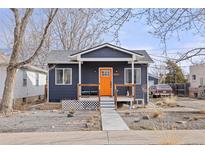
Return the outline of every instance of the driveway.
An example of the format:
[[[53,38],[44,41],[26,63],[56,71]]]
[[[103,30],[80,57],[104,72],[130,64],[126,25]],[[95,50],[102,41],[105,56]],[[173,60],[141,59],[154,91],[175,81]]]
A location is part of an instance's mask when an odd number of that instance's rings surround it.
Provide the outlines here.
[[[165,130],[161,131],[82,131],[60,132],[44,132],[22,133],[0,133],[0,144],[8,144],[12,145],[17,144],[17,145],[22,144],[82,144],[80,145],[89,144],[93,144],[97,145],[106,144],[205,144],[205,130]]]

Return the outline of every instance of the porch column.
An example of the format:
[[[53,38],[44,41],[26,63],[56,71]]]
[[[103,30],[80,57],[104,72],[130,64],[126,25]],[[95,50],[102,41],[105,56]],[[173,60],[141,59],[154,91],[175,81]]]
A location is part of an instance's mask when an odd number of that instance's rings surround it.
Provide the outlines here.
[[[81,62],[80,60],[78,64],[79,76],[78,74],[79,79],[78,84],[81,84]],[[78,93],[81,97],[81,86],[79,86]]]
[[[134,59],[132,62],[132,69],[131,67],[132,75],[132,85],[134,84]],[[134,96],[134,86],[132,86],[132,91],[132,96]],[[131,104],[131,109],[133,104],[132,103],[134,102],[131,102],[130,106]]]
[[[134,84],[134,61],[132,61],[132,70],[131,68],[132,72],[132,84]]]
[[[81,84],[81,62],[80,60],[78,65],[79,67],[79,82],[77,83]]]

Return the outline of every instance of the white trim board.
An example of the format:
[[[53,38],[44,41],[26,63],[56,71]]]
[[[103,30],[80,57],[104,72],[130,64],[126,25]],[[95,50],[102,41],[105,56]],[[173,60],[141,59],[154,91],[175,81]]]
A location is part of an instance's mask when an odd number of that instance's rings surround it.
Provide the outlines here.
[[[132,58],[81,58],[81,61],[89,61],[87,62],[92,61],[111,61],[109,62],[116,61],[120,61],[118,62],[123,61],[132,61]]]
[[[78,62],[71,62],[67,61],[69,62],[60,61],[56,61],[54,62],[49,62],[46,64],[78,64]]]

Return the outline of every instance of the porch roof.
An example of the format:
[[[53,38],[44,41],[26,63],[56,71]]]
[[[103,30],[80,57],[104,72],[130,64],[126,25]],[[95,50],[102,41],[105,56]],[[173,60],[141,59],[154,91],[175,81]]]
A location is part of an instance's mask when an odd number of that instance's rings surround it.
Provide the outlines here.
[[[104,47],[107,46],[112,48],[112,47],[120,51],[125,52],[129,54],[135,55],[135,56],[139,57],[136,61],[136,62],[141,63],[153,63],[153,61],[146,51],[144,50],[129,50],[106,43],[107,44],[103,44],[96,47],[81,51],[82,52],[70,52],[66,50],[55,50],[51,51],[48,55],[47,62],[49,64],[61,64],[66,63],[64,64],[71,63],[77,63],[77,58],[75,58],[79,55],[81,55]],[[95,61],[103,61],[103,59],[97,58],[96,57]],[[105,58],[104,61],[108,61],[107,60],[111,61],[112,58]],[[114,58],[117,60],[112,60],[115,61],[121,61],[120,58]],[[93,58],[90,58],[90,61],[93,61]],[[89,61],[89,59],[85,60],[88,61]],[[125,59],[121,60],[124,61],[124,60]]]

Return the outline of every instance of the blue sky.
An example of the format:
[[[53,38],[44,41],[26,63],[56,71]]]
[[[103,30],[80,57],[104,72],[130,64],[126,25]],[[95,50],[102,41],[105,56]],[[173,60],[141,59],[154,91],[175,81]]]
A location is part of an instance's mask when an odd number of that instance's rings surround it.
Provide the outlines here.
[[[149,26],[145,24],[146,22],[142,20],[138,21],[130,20],[130,21],[124,24],[119,33],[119,39],[122,47],[124,47],[130,49],[142,49],[147,50],[147,52],[151,55],[154,60],[156,59],[156,63],[158,63],[165,60],[165,58],[160,58],[160,56],[162,56],[164,50],[163,46],[160,42],[160,40],[149,33],[147,32],[153,30]],[[180,32],[180,39],[179,41],[178,37],[174,36],[167,41],[167,52],[169,57],[175,57],[176,59],[176,54],[174,54],[178,52],[182,53],[185,52],[190,49],[197,47],[203,46],[204,44],[203,38],[201,38],[189,31],[190,32],[186,31],[184,32]],[[0,9],[0,26],[1,28],[4,23],[4,27],[9,19],[5,19],[10,15],[7,15],[11,12],[7,9]],[[187,61],[185,61],[181,63],[180,64],[185,72],[188,73],[188,66],[191,64]],[[0,41],[0,49],[5,47]],[[2,27],[0,30],[0,37],[2,37]],[[111,39],[105,39],[108,43]]]
[[[163,55],[164,47],[159,38],[155,37],[151,34],[147,32],[153,30],[149,26],[145,24],[147,22],[143,21],[138,21],[138,22],[131,20],[131,21],[125,24],[122,28],[120,32],[119,39],[122,46],[123,47],[130,49],[143,49],[147,51],[151,56],[154,60],[156,59],[157,60],[158,59],[159,61],[154,61],[157,63],[161,61],[165,61],[166,58],[160,58],[160,56],[167,56],[165,55]],[[191,49],[204,46],[204,43],[203,38],[200,37],[193,32],[189,31],[185,31],[183,32],[179,32],[180,36],[179,38],[175,35],[171,37],[171,38],[167,40],[167,55],[168,57],[175,58],[177,57],[178,53],[183,53]],[[186,72],[186,75],[189,71],[189,65],[192,64],[188,61],[184,61],[179,64],[182,68],[185,74]]]

